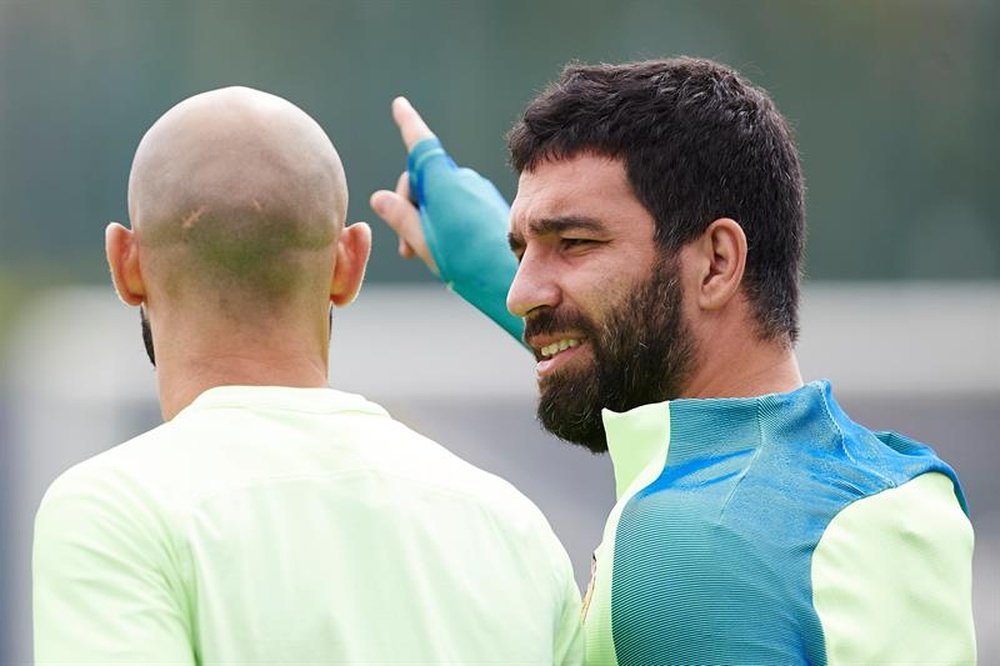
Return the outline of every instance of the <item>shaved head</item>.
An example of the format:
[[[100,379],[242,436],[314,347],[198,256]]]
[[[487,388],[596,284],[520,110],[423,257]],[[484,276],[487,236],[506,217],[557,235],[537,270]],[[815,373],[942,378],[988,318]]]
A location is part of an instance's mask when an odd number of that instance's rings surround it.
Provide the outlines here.
[[[235,317],[248,305],[265,309],[284,307],[301,298],[328,299],[334,245],[344,226],[347,207],[347,185],[341,160],[325,132],[303,111],[284,99],[249,88],[233,87],[198,94],[172,107],[149,129],[138,146],[130,174],[128,196],[129,216],[143,254],[144,277],[149,283],[151,294],[182,303],[199,303],[214,309],[231,308]]]

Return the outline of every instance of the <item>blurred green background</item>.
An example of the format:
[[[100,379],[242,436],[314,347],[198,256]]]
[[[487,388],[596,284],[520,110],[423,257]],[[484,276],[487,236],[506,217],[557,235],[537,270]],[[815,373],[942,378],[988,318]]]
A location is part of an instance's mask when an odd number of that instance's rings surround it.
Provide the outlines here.
[[[352,189],[351,220],[374,218],[366,203],[370,191],[395,183],[403,154],[387,111],[391,97],[408,94],[461,162],[475,166],[511,195],[515,184],[505,162],[503,136],[524,105],[568,60],[615,61],[679,54],[707,56],[729,63],[770,92],[796,129],[808,183],[810,279],[976,279],[1000,277],[1000,228],[994,203],[1000,175],[1000,91],[995,70],[1000,62],[1000,2],[646,2],[546,1],[282,2],[37,0],[33,2],[0,2],[0,297],[5,321],[12,305],[42,285],[105,279],[101,232],[106,221],[125,219],[125,187],[131,156],[143,132],[165,109],[193,93],[231,84],[250,85],[287,97],[320,120],[343,155]],[[426,280],[423,268],[397,260],[390,232],[378,226],[370,279],[377,281]]]

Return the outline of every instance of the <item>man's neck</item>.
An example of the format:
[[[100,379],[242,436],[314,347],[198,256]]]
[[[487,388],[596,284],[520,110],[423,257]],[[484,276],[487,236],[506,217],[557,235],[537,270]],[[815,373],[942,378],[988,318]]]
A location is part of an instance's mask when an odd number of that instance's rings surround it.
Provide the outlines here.
[[[325,363],[313,359],[289,357],[283,361],[275,358],[265,359],[250,358],[236,355],[200,359],[192,358],[165,363],[158,360],[157,370],[161,410],[165,420],[170,420],[202,393],[217,386],[243,385],[254,386],[281,386],[307,388],[326,387],[328,383]]]
[[[731,340],[724,344],[715,343],[708,349],[700,353],[695,368],[680,397],[696,398],[748,397],[793,391],[803,386],[803,381],[796,356],[791,346],[777,341],[764,341],[748,336],[754,339]]]
[[[181,325],[182,330],[164,330],[161,335],[154,334],[161,411],[165,420],[170,420],[203,392],[213,387],[233,385],[279,386],[312,388],[328,386],[328,340],[324,334],[295,330],[252,331],[194,330]]]

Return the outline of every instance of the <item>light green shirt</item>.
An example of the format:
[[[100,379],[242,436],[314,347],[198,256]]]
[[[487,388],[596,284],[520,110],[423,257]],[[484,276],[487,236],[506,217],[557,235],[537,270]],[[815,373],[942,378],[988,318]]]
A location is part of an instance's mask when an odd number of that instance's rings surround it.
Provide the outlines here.
[[[326,389],[266,387],[221,387],[207,391],[171,421],[72,468],[51,485],[37,514],[34,551],[35,652],[37,664],[576,664],[582,660],[579,595],[567,555],[538,509],[506,482],[472,466],[390,418],[382,408],[357,396]]]

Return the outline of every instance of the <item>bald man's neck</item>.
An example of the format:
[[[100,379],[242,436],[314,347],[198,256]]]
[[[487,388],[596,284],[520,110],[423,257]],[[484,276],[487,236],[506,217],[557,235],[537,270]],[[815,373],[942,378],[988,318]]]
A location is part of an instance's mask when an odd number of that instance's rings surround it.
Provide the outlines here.
[[[164,419],[169,420],[207,389],[227,385],[258,386],[281,386],[311,388],[328,386],[329,321],[297,328],[298,334],[290,335],[287,325],[252,331],[244,327],[233,330],[223,324],[213,333],[207,332],[203,321],[196,325],[184,318],[171,320],[162,317],[152,323],[155,341],[160,404]]]

